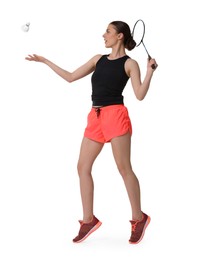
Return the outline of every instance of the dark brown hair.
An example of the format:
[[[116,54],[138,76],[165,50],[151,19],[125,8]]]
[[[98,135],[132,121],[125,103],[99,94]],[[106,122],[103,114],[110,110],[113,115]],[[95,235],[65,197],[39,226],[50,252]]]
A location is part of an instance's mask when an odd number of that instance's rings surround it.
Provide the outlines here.
[[[119,33],[123,33],[124,37],[124,44],[125,48],[129,50],[129,51],[135,48],[136,44],[136,43],[133,38],[131,34],[130,28],[128,24],[122,21],[114,21],[110,23],[110,24],[114,26],[118,34]]]

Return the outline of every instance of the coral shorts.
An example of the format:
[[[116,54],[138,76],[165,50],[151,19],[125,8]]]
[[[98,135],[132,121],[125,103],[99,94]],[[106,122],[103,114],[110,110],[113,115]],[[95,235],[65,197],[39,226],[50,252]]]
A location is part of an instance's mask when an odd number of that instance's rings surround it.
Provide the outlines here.
[[[84,136],[95,141],[103,143],[109,142],[114,138],[125,134],[129,132],[132,136],[132,127],[127,108],[123,105],[122,104],[120,105],[113,105],[97,108],[93,107],[88,115],[87,121],[87,125],[85,129]]]

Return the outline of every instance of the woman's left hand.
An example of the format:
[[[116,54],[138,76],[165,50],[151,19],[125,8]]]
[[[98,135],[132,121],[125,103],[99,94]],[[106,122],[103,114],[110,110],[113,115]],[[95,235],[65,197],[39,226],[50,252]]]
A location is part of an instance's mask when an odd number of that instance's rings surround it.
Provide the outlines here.
[[[155,59],[154,58],[150,58],[149,60],[148,58],[148,62],[147,67],[148,69],[151,68],[154,70],[158,67],[158,64],[157,64]]]

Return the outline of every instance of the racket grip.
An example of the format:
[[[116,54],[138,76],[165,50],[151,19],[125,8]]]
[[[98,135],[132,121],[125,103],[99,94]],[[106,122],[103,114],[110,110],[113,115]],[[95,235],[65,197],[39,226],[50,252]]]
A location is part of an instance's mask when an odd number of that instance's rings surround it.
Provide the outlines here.
[[[153,64],[151,65],[152,69],[156,69],[156,68],[155,64]],[[148,54],[148,59],[151,60],[151,56],[149,55]]]

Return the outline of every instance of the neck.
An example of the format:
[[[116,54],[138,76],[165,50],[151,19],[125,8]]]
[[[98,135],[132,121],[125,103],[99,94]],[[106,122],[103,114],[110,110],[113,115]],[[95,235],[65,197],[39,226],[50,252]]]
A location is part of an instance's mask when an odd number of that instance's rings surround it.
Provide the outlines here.
[[[112,48],[112,50],[110,54],[109,55],[110,60],[111,59],[115,59],[120,58],[126,55],[125,48],[123,47],[119,47],[121,48]]]

